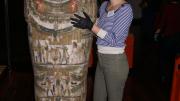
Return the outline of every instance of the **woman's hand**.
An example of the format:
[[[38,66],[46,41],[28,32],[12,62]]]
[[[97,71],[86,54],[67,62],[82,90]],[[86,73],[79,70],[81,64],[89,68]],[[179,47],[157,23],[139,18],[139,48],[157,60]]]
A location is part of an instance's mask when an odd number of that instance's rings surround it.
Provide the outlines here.
[[[85,18],[80,16],[76,14],[73,15],[77,18],[70,18],[71,22],[72,23],[74,27],[82,29],[87,29],[92,30],[93,24],[93,23],[87,13],[83,12],[83,13],[85,17]]]

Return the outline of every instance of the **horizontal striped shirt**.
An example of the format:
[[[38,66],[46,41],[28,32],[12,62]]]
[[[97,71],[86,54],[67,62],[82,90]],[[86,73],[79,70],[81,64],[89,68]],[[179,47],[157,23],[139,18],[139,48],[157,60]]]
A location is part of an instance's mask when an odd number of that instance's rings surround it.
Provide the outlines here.
[[[125,41],[127,37],[129,30],[129,28],[131,24],[133,17],[132,9],[129,3],[124,4],[114,12],[109,11],[109,12],[106,10],[108,2],[109,1],[104,1],[99,10],[100,17],[99,17],[97,22],[97,26],[101,28],[100,33],[102,34],[100,35],[97,34],[97,36],[99,36],[96,43],[98,46],[105,47],[122,48],[124,49],[125,45]],[[114,14],[111,14],[112,13]]]

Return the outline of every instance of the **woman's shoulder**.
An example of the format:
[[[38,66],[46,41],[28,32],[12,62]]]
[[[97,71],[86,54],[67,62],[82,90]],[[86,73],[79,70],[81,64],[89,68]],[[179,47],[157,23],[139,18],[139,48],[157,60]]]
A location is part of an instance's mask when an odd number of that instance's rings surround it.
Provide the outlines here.
[[[123,4],[122,5],[121,7],[123,8],[127,8],[132,9],[131,4],[127,2]]]
[[[101,5],[105,5],[110,1],[103,1]]]
[[[104,1],[101,5],[99,9],[99,12],[100,16],[104,13],[108,3],[108,1]]]
[[[117,17],[121,16],[121,18],[123,13],[126,17],[127,15],[127,14],[131,17],[133,17],[133,11],[131,5],[129,3],[125,3],[127,4],[124,4],[119,8],[115,11],[116,17]]]
[[[102,2],[100,9],[101,8],[103,8],[107,6],[108,2],[109,1],[106,1]]]
[[[117,10],[117,12],[122,10],[131,11],[132,11],[132,8],[130,4],[129,3],[125,3],[121,5]]]

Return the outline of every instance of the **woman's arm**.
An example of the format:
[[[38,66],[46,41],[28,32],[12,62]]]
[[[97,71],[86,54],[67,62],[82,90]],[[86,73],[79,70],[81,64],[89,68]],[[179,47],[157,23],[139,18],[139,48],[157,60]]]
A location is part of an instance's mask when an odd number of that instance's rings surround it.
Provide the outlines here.
[[[109,31],[107,31],[99,27],[95,24],[93,25],[92,30],[96,35],[110,44],[114,46],[116,46],[118,43],[118,41],[126,40],[124,39],[128,36],[126,35],[129,33],[124,31],[128,31],[129,28],[133,18],[133,15],[132,10],[130,6],[124,6],[122,12],[117,12],[119,11],[115,12],[118,13],[117,18],[113,25],[111,30]]]

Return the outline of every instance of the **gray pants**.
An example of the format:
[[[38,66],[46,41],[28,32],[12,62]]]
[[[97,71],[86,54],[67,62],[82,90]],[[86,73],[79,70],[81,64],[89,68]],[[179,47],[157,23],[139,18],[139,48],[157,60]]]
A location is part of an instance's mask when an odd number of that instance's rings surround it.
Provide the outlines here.
[[[94,96],[93,100],[96,101],[107,101],[108,98],[108,101],[122,101],[123,94],[123,90],[125,85],[125,83],[127,79],[129,70],[126,55],[124,54],[104,54],[98,53],[98,64],[96,70],[95,78],[94,91]]]

